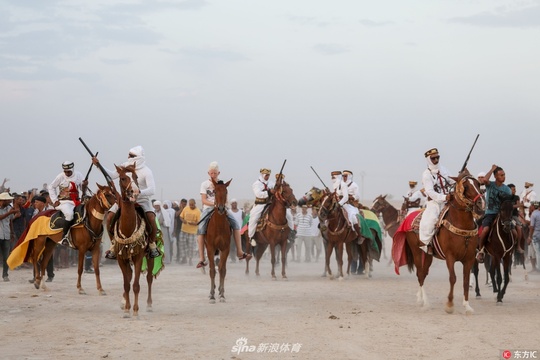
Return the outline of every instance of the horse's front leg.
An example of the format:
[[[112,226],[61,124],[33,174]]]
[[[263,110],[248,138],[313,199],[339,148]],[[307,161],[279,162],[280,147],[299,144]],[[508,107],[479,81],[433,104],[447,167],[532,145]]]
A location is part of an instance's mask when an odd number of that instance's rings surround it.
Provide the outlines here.
[[[453,302],[454,294],[453,295],[454,290],[454,286],[456,282],[455,265],[454,259],[450,256],[448,256],[446,260],[447,266],[449,273],[450,290],[448,296],[448,300],[446,306],[445,311],[450,314],[454,312],[454,306]],[[468,283],[463,285],[465,286],[466,285],[468,291]]]
[[[216,272],[215,265],[215,251],[213,248],[211,249],[207,246],[207,251],[209,263],[209,269],[210,283],[211,281],[210,287],[209,302],[213,304],[215,303],[215,286],[216,288],[215,281]]]
[[[333,250],[333,244],[332,244],[329,242],[328,242],[326,247],[325,262],[325,271],[328,275],[330,279],[333,279],[334,278],[331,271],[330,266],[330,260]]]
[[[505,294],[506,290],[507,287],[510,280],[511,257],[512,256],[507,254],[503,259],[504,281],[502,288],[499,292],[498,302],[502,303],[502,300]]]
[[[463,263],[463,288],[464,292],[463,301],[463,306],[465,307],[465,311],[466,315],[471,315],[475,312],[469,303],[469,291],[470,285],[469,287],[471,273],[471,269],[477,261],[472,255],[469,261]]]
[[[348,276],[350,275],[351,263],[352,265],[353,257],[352,250],[353,242],[350,242],[345,244],[347,256],[348,256],[348,261],[347,265],[346,272]]]
[[[271,272],[272,280],[277,280],[276,276],[275,275],[275,265],[276,261],[275,248],[275,244],[271,244],[270,246],[271,260]]]
[[[287,279],[286,272],[286,268],[287,248],[287,240],[286,238],[284,244],[283,242],[280,248],[281,254],[282,272],[281,271],[282,277],[282,279]]]
[[[154,258],[147,257],[147,272],[146,276],[148,289],[147,302],[147,309],[148,313],[153,311],[152,307],[153,303],[152,298],[153,273],[154,263]]]
[[[133,287],[134,297],[133,312],[133,316],[138,317],[139,308],[139,304],[140,282],[140,277],[142,270],[142,264],[145,253],[142,249],[138,257],[134,262],[134,276]],[[148,270],[151,272],[151,269]]]
[[[85,295],[86,293],[82,287],[81,283],[82,275],[84,269],[85,255],[85,251],[79,250],[78,253],[78,266],[77,270],[78,276],[77,285],[78,293],[81,295]]]
[[[99,265],[100,251],[100,243],[99,241],[94,244],[94,247],[92,251],[92,265],[93,265],[96,282],[96,285],[99,295],[106,295],[106,293],[102,287],[101,281],[100,278],[100,269]]]
[[[229,254],[229,250],[225,250],[220,254],[219,271],[220,276],[219,295],[219,301],[221,302],[225,302],[225,295],[224,297],[225,289],[225,281],[227,269],[226,270],[226,265]]]
[[[343,242],[340,241],[337,246],[336,251],[336,257],[338,269],[338,278],[339,280],[343,280]]]
[[[124,291],[123,295],[124,301],[123,307],[124,313],[124,318],[130,317],[130,312],[131,308],[130,297],[129,292],[130,294],[131,286],[132,270],[130,265],[129,260],[120,259],[118,256],[118,264],[122,271],[124,284],[123,285]]]

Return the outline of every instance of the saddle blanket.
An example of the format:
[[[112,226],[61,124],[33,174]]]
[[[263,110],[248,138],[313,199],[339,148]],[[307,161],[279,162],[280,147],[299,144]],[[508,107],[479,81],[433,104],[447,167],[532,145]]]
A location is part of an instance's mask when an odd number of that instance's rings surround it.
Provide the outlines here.
[[[411,231],[415,228],[415,221],[423,211],[422,209],[411,212],[400,225],[393,237],[392,250],[392,258],[394,262],[395,268],[395,273],[400,276],[399,268],[402,266],[407,265],[406,253],[405,252],[406,232]],[[416,221],[416,226],[418,226],[418,221]]]

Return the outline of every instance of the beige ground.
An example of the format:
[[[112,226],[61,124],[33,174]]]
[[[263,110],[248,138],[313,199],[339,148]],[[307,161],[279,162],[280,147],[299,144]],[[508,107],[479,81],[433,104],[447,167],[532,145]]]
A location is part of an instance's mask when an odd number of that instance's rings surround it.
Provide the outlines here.
[[[2,313],[0,320],[0,359],[151,359],[422,359],[499,359],[503,349],[540,350],[538,327],[540,320],[540,275],[530,275],[526,282],[521,270],[515,270],[503,306],[496,306],[490,288],[485,284],[485,271],[481,273],[482,300],[470,299],[476,314],[467,317],[461,304],[461,278],[457,284],[455,314],[445,314],[444,307],[448,290],[447,271],[444,262],[435,261],[426,286],[432,306],[423,312],[416,304],[417,283],[415,276],[402,267],[402,275],[396,276],[386,260],[376,263],[372,279],[355,275],[340,281],[321,277],[323,263],[290,263],[287,270],[289,281],[272,281],[269,275],[269,261],[261,262],[262,276],[258,278],[252,272],[247,278],[244,274],[244,263],[229,263],[226,287],[227,303],[208,303],[209,277],[193,267],[174,264],[168,266],[154,284],[154,312],[141,311],[139,318],[124,319],[120,306],[122,287],[120,270],[115,263],[102,266],[102,279],[107,295],[98,297],[93,275],[84,274],[83,285],[89,295],[78,295],[75,287],[76,277],[74,268],[59,270],[47,290],[36,290],[28,281],[32,271],[25,269],[10,272],[11,283],[0,283],[0,298]],[[231,351],[241,337],[247,339],[247,351]],[[146,282],[142,286],[143,299],[146,299]],[[258,352],[265,344],[269,345],[264,352]],[[269,351],[277,343],[277,352]],[[387,255],[390,248],[387,238]]]

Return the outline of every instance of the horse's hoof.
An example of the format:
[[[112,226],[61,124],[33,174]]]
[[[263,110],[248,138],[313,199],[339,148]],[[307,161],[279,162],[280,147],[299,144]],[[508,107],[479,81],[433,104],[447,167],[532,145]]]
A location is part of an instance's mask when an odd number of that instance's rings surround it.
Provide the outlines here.
[[[81,295],[86,295],[86,291],[85,293],[84,289],[79,289],[78,293]]]
[[[446,306],[445,309],[446,313],[451,314],[455,313],[454,312],[454,307],[452,306],[453,307]]]
[[[472,309],[467,309],[465,312],[466,315],[469,316],[474,314],[474,310],[471,308]]]
[[[37,289],[39,289],[40,285],[36,282],[34,282],[34,287]]]
[[[211,304],[215,304],[216,302],[216,300],[214,299],[210,299],[209,302]]]
[[[287,276],[283,275],[285,276],[282,276],[282,280],[288,280]]]
[[[100,296],[104,296],[107,295],[105,291],[103,290],[99,290],[99,292],[98,292]]]
[[[275,281],[278,279],[274,276],[272,276],[272,280]]]
[[[338,276],[338,281],[343,281],[344,279],[343,275],[342,277],[341,275],[339,278]]]
[[[153,310],[152,306],[147,306],[147,307],[146,311],[149,312],[153,312]]]
[[[129,312],[123,314],[123,318],[130,318],[131,316]]]
[[[220,298],[219,301],[221,303],[225,303],[226,301],[226,299],[224,298]]]
[[[476,295],[476,299],[478,300],[482,299],[481,295]]]

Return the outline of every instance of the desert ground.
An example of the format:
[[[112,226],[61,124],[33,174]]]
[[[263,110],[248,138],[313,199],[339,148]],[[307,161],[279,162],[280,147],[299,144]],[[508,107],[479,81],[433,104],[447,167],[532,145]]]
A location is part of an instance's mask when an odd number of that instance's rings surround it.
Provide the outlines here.
[[[250,262],[250,275],[245,275],[245,262],[227,263],[226,302],[210,304],[208,298],[210,282],[208,273],[189,265],[168,264],[153,285],[153,312],[146,312],[147,282],[141,282],[141,310],[138,317],[124,318],[120,307],[123,289],[121,273],[116,263],[106,261],[101,268],[102,282],[107,295],[98,296],[93,274],[83,274],[83,286],[88,295],[79,295],[76,288],[76,268],[58,269],[53,282],[46,283],[46,289],[37,290],[27,280],[33,276],[29,268],[10,271],[10,282],[0,282],[0,299],[2,306],[0,346],[0,359],[140,359],[153,358],[178,359],[501,359],[503,350],[540,351],[538,327],[540,320],[540,275],[529,274],[527,280],[522,269],[515,269],[502,305],[497,306],[482,267],[479,282],[483,298],[477,300],[471,290],[470,303],[476,313],[467,316],[462,305],[461,265],[456,266],[459,273],[455,291],[455,312],[448,315],[444,309],[449,288],[447,268],[444,262],[435,260],[425,286],[431,303],[426,310],[416,304],[417,279],[403,267],[399,277],[387,258],[375,263],[371,279],[361,275],[350,275],[341,280],[322,277],[323,258],[316,262],[292,262],[289,254],[286,280],[273,281],[270,276],[270,262],[266,257],[261,260],[261,276],[254,275],[255,261]],[[390,256],[391,239],[387,237],[385,253]],[[335,273],[336,265],[333,259],[331,265]]]

